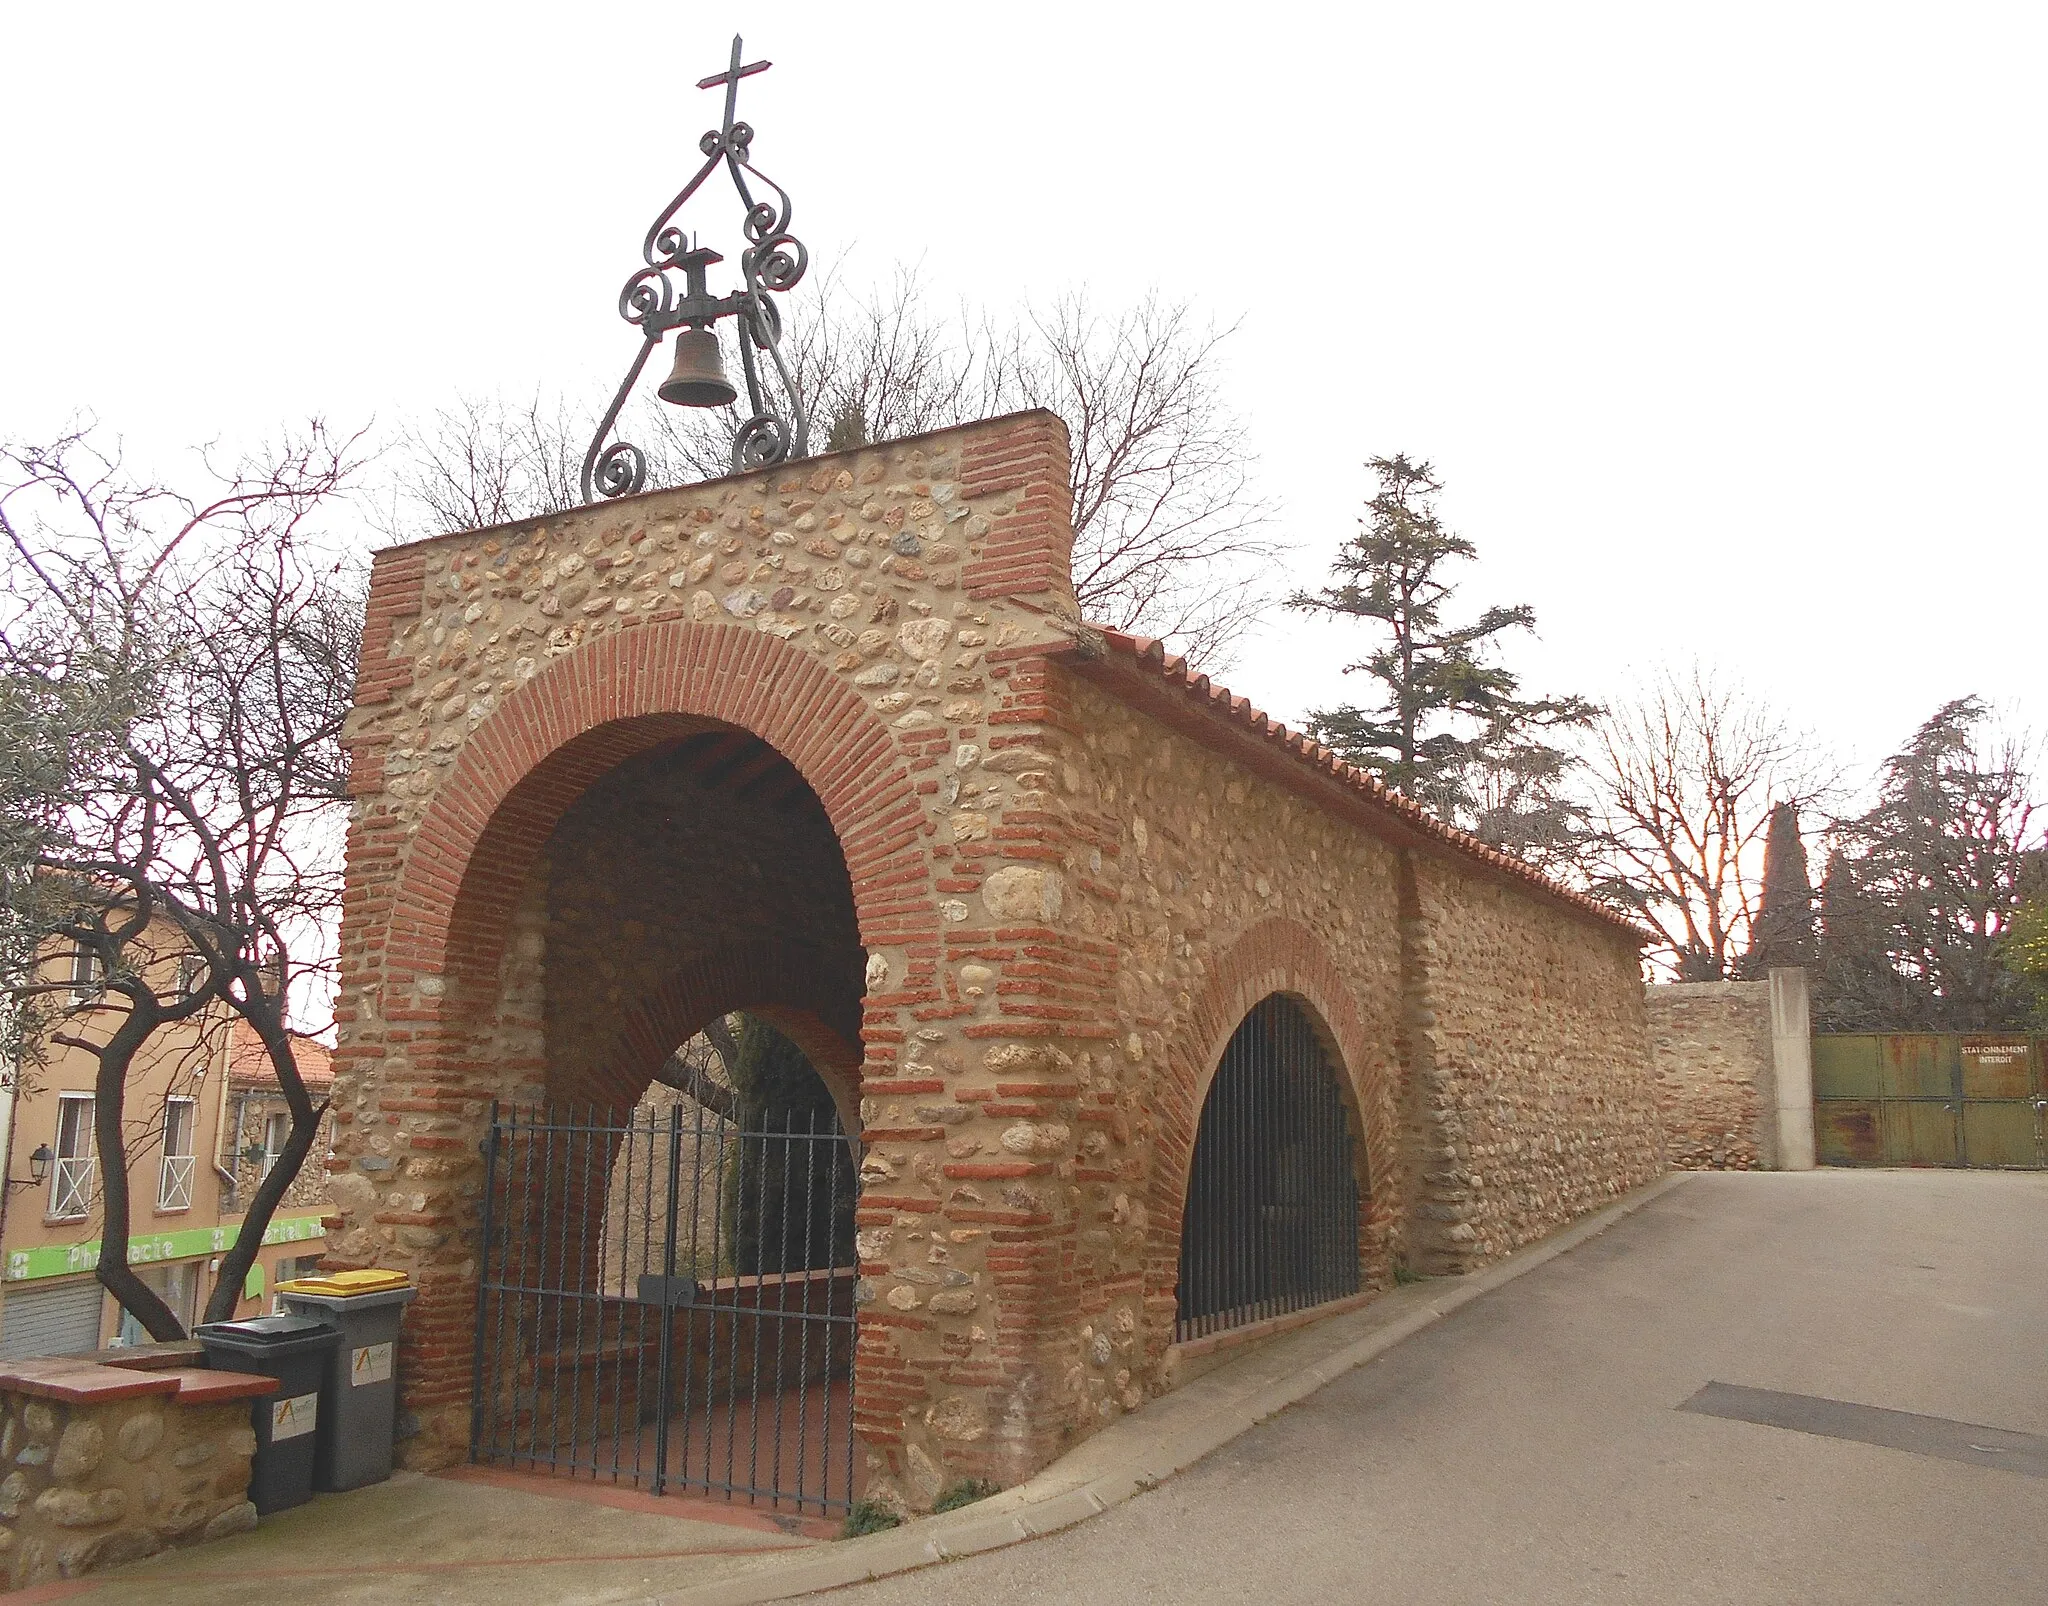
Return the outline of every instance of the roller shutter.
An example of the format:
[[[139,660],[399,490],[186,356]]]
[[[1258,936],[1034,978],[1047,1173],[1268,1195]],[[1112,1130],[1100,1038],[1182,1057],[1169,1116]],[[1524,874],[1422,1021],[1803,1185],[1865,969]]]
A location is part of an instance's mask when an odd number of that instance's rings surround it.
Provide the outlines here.
[[[0,1360],[90,1352],[98,1347],[103,1291],[98,1281],[88,1278],[44,1287],[17,1287],[8,1289],[0,1313]]]

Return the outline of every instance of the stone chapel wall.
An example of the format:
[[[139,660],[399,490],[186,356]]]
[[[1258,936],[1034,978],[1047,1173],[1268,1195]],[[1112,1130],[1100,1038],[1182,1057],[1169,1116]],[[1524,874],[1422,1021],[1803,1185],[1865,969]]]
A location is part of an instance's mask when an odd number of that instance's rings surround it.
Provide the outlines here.
[[[1441,858],[1417,863],[1421,937],[1416,1064],[1418,1102],[1425,1112],[1417,1232],[1435,1238],[1432,1266],[1445,1271],[1470,1271],[1548,1234],[1658,1176],[1662,1169],[1662,1126],[1649,1061],[1638,951],[1632,939],[1484,878],[1461,875]]]
[[[407,1316],[400,1385],[423,1430],[405,1452],[416,1466],[457,1458],[466,1444],[482,1131],[492,1098],[632,1100],[644,1084],[642,1060],[590,1047],[597,1029],[632,1014],[633,1055],[665,1052],[717,1008],[846,1001],[821,1038],[844,1041],[863,1144],[855,1416],[870,1484],[919,1506],[959,1476],[1012,1483],[1173,1380],[1172,1325],[1180,1211],[1203,1087],[1243,1013],[1275,990],[1300,996],[1350,1080],[1365,1175],[1360,1232],[1368,1287],[1389,1282],[1398,1257],[1425,1271],[1459,1271],[1500,1256],[1654,1175],[1659,1154],[1632,934],[1440,831],[1268,729],[1153,697],[1152,681],[1080,623],[1068,574],[1067,458],[1058,420],[1038,412],[379,554],[351,735],[355,788],[336,1051],[333,1262],[407,1268],[423,1292]],[[669,820],[608,851],[605,828],[637,829],[612,777],[714,727],[749,732],[782,754],[820,804],[854,903],[802,901],[839,871],[815,829],[772,864],[759,822],[730,817],[711,837]],[[761,862],[758,897],[642,920],[631,898],[699,850]],[[641,923],[632,954],[607,950],[607,911]]]

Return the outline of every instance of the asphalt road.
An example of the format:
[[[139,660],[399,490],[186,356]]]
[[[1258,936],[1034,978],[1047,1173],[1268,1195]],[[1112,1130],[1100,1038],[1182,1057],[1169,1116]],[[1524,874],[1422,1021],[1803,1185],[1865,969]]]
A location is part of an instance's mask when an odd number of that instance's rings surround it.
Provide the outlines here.
[[[1148,1494],[1052,1538],[831,1595],[836,1606],[1185,1603],[1486,1603],[1807,1602],[2048,1604],[2048,1475],[2048,1327],[2048,1175],[1827,1171],[1801,1175],[1698,1175],[1573,1251],[1479,1299]],[[1705,1398],[1749,1410],[1763,1389],[1815,1399],[1770,1408],[1828,1430],[1923,1446],[1912,1450],[1678,1409],[1709,1383],[1732,1385]],[[1947,1420],[1926,1424],[1819,1402],[1838,1402]]]

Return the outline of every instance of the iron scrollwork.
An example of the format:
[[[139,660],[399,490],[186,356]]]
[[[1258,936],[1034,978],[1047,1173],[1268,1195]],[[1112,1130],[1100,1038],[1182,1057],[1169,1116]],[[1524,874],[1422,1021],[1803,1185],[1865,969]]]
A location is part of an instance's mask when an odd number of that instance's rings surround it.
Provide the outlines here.
[[[606,444],[649,359],[670,330],[680,327],[708,328],[729,315],[735,319],[749,415],[736,431],[731,460],[734,473],[773,465],[807,455],[808,416],[798,382],[782,350],[782,320],[774,297],[798,285],[808,268],[808,251],[790,230],[793,207],[789,193],[752,164],[753,128],[735,117],[739,80],[768,68],[766,60],[742,65],[742,41],[735,36],[729,69],[700,81],[698,88],[726,88],[722,125],[701,136],[702,165],[653,222],[643,243],[643,266],[629,277],[619,295],[620,316],[642,332],[642,344],[592,439],[583,467],[582,488],[585,502],[637,493],[645,488],[648,468],[645,452],[622,439]],[[727,169],[744,208],[740,287],[729,296],[713,296],[706,287],[706,269],[723,258],[697,245],[676,220],[682,209],[721,165]]]

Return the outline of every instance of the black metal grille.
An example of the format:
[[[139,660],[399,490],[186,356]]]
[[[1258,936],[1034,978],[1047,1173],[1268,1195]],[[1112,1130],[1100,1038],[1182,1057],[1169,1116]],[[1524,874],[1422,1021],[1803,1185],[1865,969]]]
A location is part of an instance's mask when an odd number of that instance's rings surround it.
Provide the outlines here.
[[[1359,1291],[1359,1191],[1352,1134],[1336,1073],[1301,1006],[1276,994],[1252,1009],[1229,1042],[1201,1113],[1183,1217],[1176,1326],[1178,1340],[1249,1324]]]
[[[485,1156],[484,1252],[475,1342],[472,1459],[629,1482],[654,1492],[682,1488],[819,1513],[846,1509],[853,1484],[852,1400],[855,1157],[835,1117],[807,1111],[768,1117],[769,1131],[742,1131],[693,1103],[662,1111],[493,1110]]]

